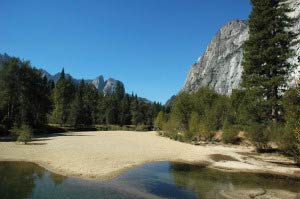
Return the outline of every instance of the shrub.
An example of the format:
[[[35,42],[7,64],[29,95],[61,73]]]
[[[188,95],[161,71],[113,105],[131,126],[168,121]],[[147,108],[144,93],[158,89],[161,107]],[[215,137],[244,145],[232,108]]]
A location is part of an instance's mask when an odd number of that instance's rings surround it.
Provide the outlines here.
[[[149,126],[142,124],[138,124],[135,129],[137,131],[148,131],[149,130]]]
[[[296,139],[295,140],[295,150],[296,150],[294,154],[293,155],[294,158],[298,166],[299,165],[300,167],[300,126],[298,126],[298,127],[294,129],[294,134]]]
[[[197,112],[192,112],[189,122],[189,129],[185,135],[186,138],[189,139],[193,138],[193,135],[194,137],[196,133],[199,133],[200,125],[199,127],[200,118]]]
[[[263,152],[270,149],[269,142],[269,134],[266,126],[262,124],[252,124],[248,126],[247,127],[246,129],[251,142],[253,143],[256,148],[257,152]]]
[[[183,135],[177,132],[173,132],[170,134],[170,138],[177,141],[183,142],[185,140]]]
[[[216,131],[215,130],[210,124],[212,124],[207,120],[203,120],[205,121],[201,121],[200,124],[200,136],[206,140],[207,140],[211,141],[213,137],[214,136]]]
[[[287,154],[293,157],[296,163],[300,166],[300,124],[294,123],[289,123],[286,125],[286,129],[280,146],[281,146],[281,149]]]
[[[154,126],[155,130],[159,131],[163,130],[163,125],[165,121],[165,117],[164,112],[160,111],[156,118],[154,122]]]
[[[23,142],[25,144],[31,140],[33,135],[32,134],[32,130],[29,126],[25,125],[22,125],[22,126],[18,128],[19,127],[15,127],[12,129],[13,135],[17,137],[17,141],[19,142]]]
[[[238,126],[236,125],[231,125],[227,122],[224,123],[223,132],[223,141],[224,143],[237,144],[240,142],[240,137],[239,139],[238,134],[240,130]]]
[[[285,153],[286,153],[292,156],[295,160],[298,165],[300,165],[300,89],[294,88],[290,88],[284,95],[283,100],[284,118],[286,122],[286,123],[283,141],[281,142],[281,146]]]

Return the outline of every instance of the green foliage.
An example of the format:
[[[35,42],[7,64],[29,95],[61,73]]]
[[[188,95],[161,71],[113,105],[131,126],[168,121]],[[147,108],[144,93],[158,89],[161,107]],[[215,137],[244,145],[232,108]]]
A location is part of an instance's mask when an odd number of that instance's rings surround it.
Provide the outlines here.
[[[178,122],[174,116],[172,114],[166,121],[163,126],[164,135],[168,137],[172,137],[172,135],[177,134],[178,134],[178,131],[179,127]]]
[[[265,111],[264,102],[259,96],[254,93],[256,92],[241,90],[233,90],[233,92],[231,96],[231,118],[229,118],[231,123],[246,126],[253,123],[259,123],[266,120],[266,115]]]
[[[223,142],[227,144],[238,144],[240,141],[240,137],[239,139],[238,135],[240,131],[240,127],[237,125],[233,125],[226,121],[224,124],[222,131],[223,129]]]
[[[172,113],[173,117],[178,121],[180,131],[186,131],[188,128],[188,124],[190,117],[191,111],[192,113],[193,105],[191,99],[191,95],[187,94],[189,93],[182,92],[177,96],[173,106]]]
[[[4,125],[6,129],[10,129],[14,124],[18,126],[25,124],[31,127],[39,127],[47,122],[47,115],[51,109],[51,101],[50,97],[51,93],[50,84],[47,79],[43,77],[40,71],[36,69],[31,67],[29,62],[23,62],[16,58],[12,58],[7,61],[2,63],[3,66],[0,70],[0,99],[1,97],[0,106],[0,123]]]
[[[211,140],[213,137],[216,131],[221,129],[225,120],[229,117],[231,113],[231,109],[230,98],[224,95],[218,94],[211,89],[206,87],[201,88],[196,92],[191,94],[185,93],[180,93],[176,98],[172,106],[171,110],[169,114],[165,116],[166,120],[165,124],[161,126],[163,126],[164,133],[168,136],[173,137],[177,137],[179,131],[185,139],[190,140],[196,138],[197,140],[200,136],[203,139]]]
[[[125,93],[125,89],[122,83],[118,82],[113,92],[106,95],[99,91],[91,84],[87,84],[82,80],[78,85],[71,78],[67,78],[63,68],[60,77],[56,83],[49,81],[42,75],[41,71],[31,67],[29,62],[20,61],[18,58],[12,58],[7,61],[1,63],[0,76],[0,126],[1,135],[5,135],[13,126],[19,127],[23,125],[27,125],[33,129],[38,129],[43,132],[47,125],[48,121],[53,124],[59,124],[61,130],[67,126],[67,129],[91,129],[95,124],[106,125],[110,126],[115,125],[119,129],[137,129],[149,130],[153,128],[154,119],[163,108],[161,104],[149,102],[135,95],[130,95]],[[134,128],[128,127],[133,124]],[[114,127],[109,127],[109,129],[114,129]]]
[[[168,137],[169,137],[174,140],[182,142],[185,140],[184,135],[180,134],[182,133],[176,132],[169,132]]]
[[[201,138],[206,140],[211,141],[216,131],[216,127],[214,125],[213,127],[213,122],[212,122],[206,117],[207,118],[203,118],[205,119],[201,121],[200,126],[200,134]]]
[[[270,149],[269,143],[270,139],[270,132],[268,128],[268,126],[261,124],[257,124],[253,123],[253,124],[247,126],[246,130],[250,139],[250,140],[256,148],[256,149],[258,152],[262,152],[266,151]]]
[[[294,125],[298,127],[287,126],[286,129],[286,131],[284,135],[281,147],[285,153],[292,156],[297,164],[300,166],[300,123]]]
[[[85,84],[83,80],[82,80],[80,84],[76,90],[74,99],[73,100],[70,109],[70,113],[68,117],[68,123],[73,126],[75,127],[86,126],[84,127],[89,126],[95,123],[97,115],[96,111],[97,109],[97,101],[98,95],[97,91],[92,85],[86,84]]]
[[[52,118],[52,122],[60,124],[61,126],[66,124],[69,116],[70,110],[70,106],[72,102],[74,96],[75,90],[75,86],[73,82],[69,77],[68,80],[65,76],[64,69],[62,69],[61,75],[55,86],[54,90],[53,91],[53,96],[54,108],[53,110],[51,120]]]
[[[295,119],[296,121],[300,120],[300,89],[292,88],[291,88],[286,92],[285,93],[283,99],[284,114],[284,118],[287,123],[295,123]]]
[[[249,38],[244,45],[244,59],[242,64],[244,69],[242,77],[243,80],[242,85],[249,94],[257,98],[254,102],[260,110],[256,119],[261,123],[267,123],[272,120],[281,121],[282,103],[282,94],[285,90],[289,74],[295,66],[290,64],[288,61],[295,53],[291,47],[296,36],[289,28],[296,22],[286,15],[291,10],[279,0],[251,0],[253,8],[249,20]]]
[[[295,160],[298,165],[300,165],[300,126],[298,126],[298,127],[294,129],[294,134],[296,139],[295,140],[295,149],[293,155]]]
[[[149,126],[142,124],[140,124],[136,126],[135,130],[138,131],[149,131]]]
[[[155,130],[159,131],[163,130],[163,126],[165,121],[165,116],[163,111],[160,111],[157,116],[154,122],[154,126]]]
[[[286,90],[289,75],[296,65],[289,64],[288,59],[294,56],[295,53],[292,47],[297,35],[291,31],[290,27],[294,26],[295,20],[288,17],[287,14],[290,10],[286,4],[279,0],[251,0],[253,8],[249,20],[249,38],[244,44],[243,66],[242,83],[243,90],[233,92],[231,103],[232,103],[233,111],[232,123],[236,123],[244,126],[251,140],[256,147],[258,151],[263,151],[268,150],[270,141],[279,143],[283,140],[282,136],[284,131],[283,126],[283,119],[287,120],[287,126],[289,126],[290,118],[295,118],[289,109],[292,108],[287,100],[283,103],[282,95]],[[285,98],[289,98],[289,92]]]
[[[198,132],[199,134],[200,128],[200,118],[198,113],[194,111],[191,114],[189,122],[189,129],[186,135],[186,138],[189,139],[193,138],[193,136],[195,136]]]
[[[17,137],[17,141],[20,142],[24,142],[22,143],[27,144],[32,138],[32,129],[27,125],[23,125],[20,127],[15,127],[11,130],[16,137]]]
[[[284,118],[286,122],[284,136],[282,141],[281,144],[282,149],[288,154],[294,157],[295,161],[300,165],[300,90],[295,88],[291,88],[285,93],[283,98],[284,114]]]

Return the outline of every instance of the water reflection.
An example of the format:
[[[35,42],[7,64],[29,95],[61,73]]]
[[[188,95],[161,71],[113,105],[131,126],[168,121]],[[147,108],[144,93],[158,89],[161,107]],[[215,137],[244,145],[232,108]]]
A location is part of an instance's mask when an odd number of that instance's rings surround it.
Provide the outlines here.
[[[33,164],[29,163],[18,163],[4,162],[0,164],[0,172],[1,176],[0,185],[0,198],[21,199],[26,198],[30,196],[33,191],[35,187],[35,182],[36,178],[41,178],[43,175],[45,171],[44,169]]]
[[[41,198],[53,198],[57,199],[70,198],[103,198],[118,199],[143,198],[222,198],[219,193],[223,190],[230,190],[258,188],[287,190],[293,192],[300,192],[300,181],[268,175],[228,173],[202,167],[176,163],[165,162],[151,163],[140,166],[130,170],[112,180],[104,182],[98,181],[88,181],[75,178],[66,177],[49,172],[42,168],[34,164],[21,162],[0,162],[0,198],[9,199],[21,199],[26,198],[30,199]]]
[[[174,178],[174,182],[179,186],[187,188],[192,190],[196,193],[199,198],[220,198],[220,191],[224,190],[253,189],[261,188],[264,189],[270,189],[285,190],[297,193],[300,192],[300,180],[277,176],[269,174],[259,174],[227,172],[223,172],[218,170],[201,167],[185,164],[171,163],[170,168],[170,172]]]

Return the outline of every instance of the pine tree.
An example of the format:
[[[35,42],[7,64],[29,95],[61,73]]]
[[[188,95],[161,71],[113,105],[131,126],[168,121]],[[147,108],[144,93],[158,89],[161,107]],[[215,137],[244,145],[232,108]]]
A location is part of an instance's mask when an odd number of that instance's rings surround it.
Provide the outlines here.
[[[66,124],[69,114],[70,109],[70,105],[73,99],[75,89],[74,84],[70,78],[67,79],[64,72],[64,69],[62,69],[61,75],[55,86],[53,93],[54,111],[53,109],[52,117],[53,121],[61,125],[62,125]]]
[[[84,81],[82,80],[76,91],[75,96],[71,104],[70,111],[70,113],[68,117],[68,123],[73,126],[75,127],[79,127],[79,126],[84,124],[85,117],[84,104],[83,100],[84,90]]]
[[[130,108],[131,108],[130,112],[132,117],[131,120],[131,124],[136,125],[140,124],[141,122],[142,124],[142,118],[140,106],[140,103],[138,99],[137,95],[134,95],[131,102]]]
[[[130,97],[127,93],[122,100],[121,102],[121,106],[120,121],[121,125],[129,125],[131,122],[130,104]]]
[[[163,130],[163,126],[165,121],[165,115],[163,111],[160,111],[157,116],[154,122],[154,128],[157,130]]]
[[[46,116],[49,112],[51,108],[50,93],[51,92],[47,78],[43,77],[40,71],[36,69],[31,67],[30,62],[25,61],[21,61],[17,58],[13,58],[4,63],[3,62],[3,67],[0,71],[0,109],[3,114],[0,118],[1,123],[5,125],[8,130],[14,125],[15,127],[19,127],[24,124],[34,128],[39,127],[43,125],[48,121]]]
[[[17,117],[19,112],[20,103],[19,99],[20,93],[20,89],[19,84],[20,86],[19,73],[19,66],[20,60],[16,58],[13,58],[8,61],[6,61],[2,63],[3,67],[0,71],[0,108],[2,113],[3,111],[3,115],[0,118],[1,119],[1,123],[4,124],[7,129],[11,128],[16,120]]]
[[[287,61],[294,53],[291,47],[296,36],[296,35],[288,29],[293,25],[294,21],[285,14],[290,11],[290,10],[284,2],[283,0],[251,0],[253,8],[249,21],[249,38],[244,45],[244,59],[242,64],[244,69],[242,77],[243,80],[242,85],[249,94],[256,96],[256,106],[259,104],[261,112],[260,118],[261,122],[278,121],[281,117],[280,113],[282,109],[282,94],[285,90],[288,76],[294,67]]]
[[[84,116],[84,125],[87,126],[91,125],[96,122],[97,118],[97,114],[98,96],[98,91],[93,85],[89,84],[84,84],[83,97]]]

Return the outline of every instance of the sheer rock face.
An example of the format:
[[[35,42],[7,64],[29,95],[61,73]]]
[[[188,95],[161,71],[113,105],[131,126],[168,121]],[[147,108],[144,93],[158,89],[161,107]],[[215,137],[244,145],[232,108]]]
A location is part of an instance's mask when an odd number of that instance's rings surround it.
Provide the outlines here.
[[[117,84],[120,83],[123,85],[123,83],[119,81],[112,78],[109,78],[105,83],[105,85],[103,89],[103,93],[106,95],[111,94],[115,92],[117,87]]]
[[[201,87],[208,86],[212,88],[218,93],[230,95],[233,89],[239,88],[241,81],[241,75],[243,70],[242,66],[243,52],[242,44],[248,39],[249,35],[248,33],[249,29],[246,21],[238,20],[234,20],[225,25],[214,37],[203,55],[198,59],[197,63],[192,65],[189,72],[184,85],[181,91],[192,92],[196,91]],[[300,0],[289,0],[289,4],[295,10],[288,14],[292,17],[299,17],[300,9]],[[293,64],[298,64],[298,58],[300,55],[300,45],[299,43],[294,47],[297,55],[289,61]],[[294,83],[297,76],[299,79],[299,73],[300,67],[297,68],[293,74],[291,74],[290,82]],[[300,31],[300,18],[293,28],[294,32]]]
[[[100,76],[96,77],[97,78],[93,80],[92,79],[91,84],[93,84],[98,91],[103,91],[104,87],[105,87],[105,83],[104,78],[101,74]]]
[[[231,93],[233,89],[238,88],[241,80],[242,68],[241,64],[243,53],[242,46],[244,42],[248,37],[248,27],[246,21],[238,20],[234,20],[224,26],[214,37],[210,43],[204,55],[199,58],[197,62],[193,65],[190,70],[184,86],[183,91],[193,92],[204,86],[209,86],[219,93]]]

